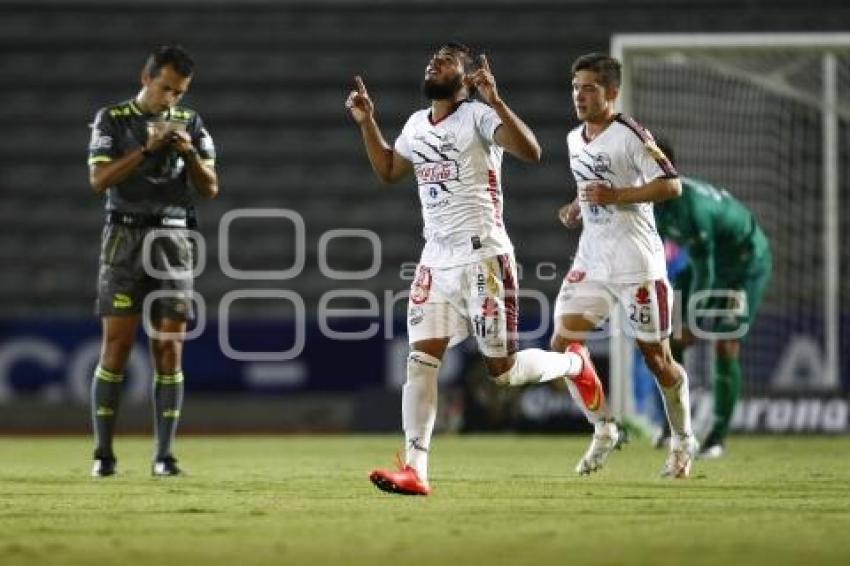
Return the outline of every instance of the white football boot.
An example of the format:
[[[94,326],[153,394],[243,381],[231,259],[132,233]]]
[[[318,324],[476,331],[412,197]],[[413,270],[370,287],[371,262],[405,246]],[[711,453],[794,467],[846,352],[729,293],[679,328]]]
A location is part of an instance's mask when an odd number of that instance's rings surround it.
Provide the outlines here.
[[[690,476],[691,468],[698,449],[698,443],[695,437],[691,435],[683,438],[675,434],[670,438],[670,450],[664,466],[661,472],[661,476],[665,478],[673,478],[682,479]]]
[[[610,421],[603,424],[600,428],[599,432],[594,433],[589,448],[576,466],[576,472],[580,475],[587,475],[602,468],[611,452],[617,447],[619,436],[619,432],[616,422]]]

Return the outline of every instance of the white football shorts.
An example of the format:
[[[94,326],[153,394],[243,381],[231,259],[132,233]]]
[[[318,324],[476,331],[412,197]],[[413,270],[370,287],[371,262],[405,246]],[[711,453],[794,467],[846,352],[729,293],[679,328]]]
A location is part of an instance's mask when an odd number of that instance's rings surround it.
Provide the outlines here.
[[[518,350],[518,290],[516,269],[513,254],[502,254],[477,262],[450,268],[431,268],[420,263],[411,287],[408,303],[407,330],[410,344],[423,340],[438,338],[449,338],[449,348],[455,345],[474,334],[483,356],[498,358],[508,356]]]
[[[564,330],[560,328],[560,317],[570,314],[578,314],[598,327],[606,321],[617,304],[622,305],[626,315],[625,331],[639,341],[657,343],[671,335],[671,316],[673,305],[673,291],[668,280],[664,278],[638,283],[611,283],[585,279],[582,271],[571,271],[564,280],[556,301],[554,317],[555,321],[555,331]]]

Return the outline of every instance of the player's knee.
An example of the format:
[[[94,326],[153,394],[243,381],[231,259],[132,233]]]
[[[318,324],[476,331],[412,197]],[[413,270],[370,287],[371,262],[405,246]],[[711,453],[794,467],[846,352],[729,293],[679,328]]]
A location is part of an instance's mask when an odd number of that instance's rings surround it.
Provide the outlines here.
[[[442,363],[440,359],[426,352],[413,349],[409,353],[407,359],[407,373],[408,379],[422,375],[426,375],[437,374]]]
[[[411,344],[411,354],[415,352],[419,352],[441,361],[447,347],[449,340],[447,339],[425,339],[427,340],[416,341]]]
[[[662,379],[669,377],[677,373],[675,370],[675,361],[670,353],[663,350],[658,351],[644,352],[644,358],[647,365],[654,375]]]
[[[153,357],[159,362],[158,366],[169,366],[178,367],[182,353],[182,341],[170,339],[172,340],[154,340],[151,345]]]
[[[128,336],[121,334],[113,334],[111,335],[107,335],[104,339],[103,349],[106,357],[115,358],[124,358],[129,355],[129,354],[134,342],[134,336]]]

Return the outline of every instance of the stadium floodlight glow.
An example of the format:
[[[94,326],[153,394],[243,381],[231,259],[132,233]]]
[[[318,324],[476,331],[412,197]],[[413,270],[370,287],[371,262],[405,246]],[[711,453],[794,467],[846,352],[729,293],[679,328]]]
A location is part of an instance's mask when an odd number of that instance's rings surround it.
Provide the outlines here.
[[[285,280],[292,279],[300,275],[304,268],[306,257],[306,229],[303,217],[297,212],[290,209],[274,208],[268,209],[248,208],[230,210],[223,215],[219,224],[219,259],[220,267],[225,275],[234,279],[245,280]],[[239,219],[286,219],[293,223],[294,231],[294,242],[295,258],[292,266],[286,269],[278,270],[244,270],[233,267],[230,261],[230,224]]]

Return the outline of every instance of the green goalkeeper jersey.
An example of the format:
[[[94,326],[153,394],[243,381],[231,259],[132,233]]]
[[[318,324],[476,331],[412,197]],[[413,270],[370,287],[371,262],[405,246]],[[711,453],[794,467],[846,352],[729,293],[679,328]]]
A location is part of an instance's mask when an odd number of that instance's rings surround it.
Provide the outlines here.
[[[694,178],[681,177],[683,191],[680,197],[655,204],[656,227],[662,237],[673,241],[686,249],[690,257],[692,274],[689,293],[717,288],[722,284],[731,280],[744,280],[751,274],[760,272],[763,264],[771,262],[768,240],[749,209],[723,189]]]

